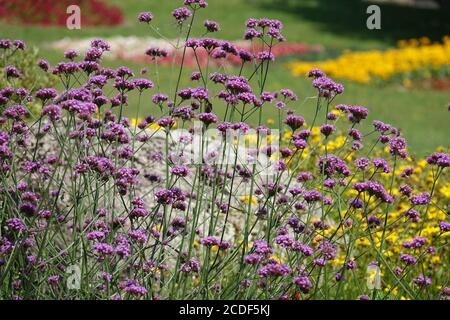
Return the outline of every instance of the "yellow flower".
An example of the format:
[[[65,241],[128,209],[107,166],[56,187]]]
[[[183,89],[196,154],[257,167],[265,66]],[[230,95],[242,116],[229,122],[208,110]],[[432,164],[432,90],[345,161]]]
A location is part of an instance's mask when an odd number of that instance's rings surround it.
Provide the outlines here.
[[[422,159],[418,161],[417,164],[420,168],[424,169],[427,165],[427,161],[424,159]]]
[[[287,131],[286,133],[285,131],[283,138],[286,140],[290,139],[292,137],[292,133],[291,131]]]
[[[156,130],[157,130],[161,127],[156,123],[154,123],[150,125],[149,128],[149,129]]]
[[[434,227],[430,226],[429,226],[422,229],[422,235],[425,237],[427,237],[435,235],[440,233],[440,231],[439,227],[435,226]]]
[[[370,243],[369,239],[365,238],[360,238],[357,240],[357,244],[361,246],[366,247],[370,245]]]
[[[318,126],[314,126],[311,131],[311,132],[313,136],[320,135],[320,127]]]
[[[142,118],[131,118],[130,121],[131,126],[137,126],[142,120]]]
[[[257,142],[257,135],[255,134],[248,134],[250,135],[245,135],[245,142],[251,144],[256,144]]]
[[[431,257],[431,263],[435,264],[439,264],[441,261],[441,260],[440,256],[435,255]]]
[[[397,243],[396,242],[398,239],[398,235],[395,233],[394,233],[390,234],[390,235],[386,237],[386,241],[391,244]]]
[[[390,293],[396,296],[398,293],[398,288],[396,287],[392,288],[392,287],[388,285],[384,290],[387,294],[387,292],[392,292]]]
[[[450,42],[448,38],[444,38],[442,43],[431,43],[430,39],[424,37],[419,39],[403,40],[399,41],[398,47],[382,51],[378,50],[360,51],[345,50],[338,58],[321,61],[296,61],[286,64],[295,76],[304,76],[308,71],[314,67],[320,68],[329,75],[362,83],[368,83],[376,79],[386,80],[399,73],[406,73],[425,68],[436,68],[450,64]],[[407,87],[411,85],[410,80],[405,80],[404,85]]]
[[[281,258],[275,255],[273,255],[269,258],[272,259],[273,259],[279,263],[282,263],[283,261]]]
[[[321,150],[325,150],[325,147],[328,151],[332,151],[340,148],[344,145],[345,141],[346,140],[344,136],[339,136],[334,140],[327,140],[326,145],[325,144],[321,145]]]
[[[253,203],[253,205],[257,204],[257,201],[255,196],[249,195],[244,195],[246,196],[241,196],[240,200],[243,202],[248,203],[250,203],[250,200],[252,205]]]
[[[448,183],[440,189],[440,191],[446,198],[450,198],[450,182]]]
[[[446,214],[440,210],[434,207],[433,207],[429,209],[427,216],[428,219],[431,220],[436,221],[445,220],[446,216]]]
[[[341,256],[337,257],[334,259],[330,261],[333,266],[341,265],[345,263],[345,255],[339,255]]]

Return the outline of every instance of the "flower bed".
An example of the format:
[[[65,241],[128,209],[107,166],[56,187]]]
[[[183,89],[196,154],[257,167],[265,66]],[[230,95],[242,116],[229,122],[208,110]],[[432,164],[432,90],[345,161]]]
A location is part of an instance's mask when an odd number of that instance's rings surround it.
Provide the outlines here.
[[[159,85],[123,66],[113,70],[102,66],[102,55],[110,50],[109,43],[96,38],[80,58],[76,50],[65,51],[65,60],[50,68],[41,61],[38,66],[60,78],[62,91],[47,87],[37,90],[15,87],[23,72],[9,63],[3,70],[7,85],[0,90],[0,205],[0,299],[437,299],[448,299],[450,294],[447,284],[450,225],[448,201],[450,156],[447,150],[440,150],[419,161],[409,155],[406,140],[395,126],[375,120],[371,131],[361,132],[360,124],[367,119],[369,110],[363,106],[335,104],[334,99],[345,92],[343,85],[332,80],[319,69],[312,69],[308,74],[315,92],[315,116],[307,121],[296,111],[298,96],[287,88],[269,92],[265,88],[274,58],[272,45],[283,39],[281,21],[263,18],[246,21],[246,38],[268,44],[268,49],[254,55],[227,42],[211,38],[186,38],[185,47],[239,57],[244,67],[236,75],[200,67],[190,75],[192,87],[180,87],[184,58],[181,64],[173,92],[158,92]],[[184,6],[173,11],[175,22],[189,34],[195,21],[192,11],[203,10],[208,4],[203,0],[184,0]],[[123,116],[131,94],[139,95],[138,106],[150,114],[132,122]],[[6,61],[24,47],[18,41],[0,40],[0,53]],[[262,108],[272,108],[278,116],[278,127],[267,128],[262,121]],[[153,14],[146,12],[139,15],[140,22],[152,24]],[[165,55],[162,49],[152,48],[148,52],[157,60]],[[38,114],[29,111],[30,104],[41,106]],[[255,125],[247,122],[252,114],[259,120]],[[216,113],[221,108],[226,111],[221,119]]]
[[[174,60],[178,64],[182,63],[184,47],[176,48],[177,39],[166,40],[149,37],[138,37],[130,36],[124,37],[120,36],[105,39],[111,45],[112,51],[104,56],[113,59],[119,59],[127,61],[154,63],[157,61],[145,53],[146,49],[153,47],[164,49],[167,55],[158,59],[158,63],[165,64],[171,64]],[[208,59],[212,64],[227,66],[233,65],[238,67],[241,63],[241,59],[237,56],[233,55],[228,55],[224,58],[212,59],[206,50],[200,50],[196,52],[190,47],[186,52],[183,63],[187,66],[192,67],[196,67],[198,63],[204,68],[208,63]],[[272,48],[273,54],[277,57],[297,56],[313,52],[320,52],[324,49],[318,45],[311,45],[300,43],[292,43],[282,42]],[[90,43],[94,39],[63,39],[49,44],[49,47],[65,51],[72,48],[78,48],[84,50],[88,48]],[[232,43],[237,49],[246,50],[253,53],[258,52],[262,48],[255,43],[250,43],[243,41],[237,41]]]
[[[78,5],[81,9],[81,24],[89,26],[112,25],[117,25],[122,23],[124,19],[123,13],[120,8],[108,4],[101,0],[60,0],[56,1],[50,0],[0,0],[0,18],[4,19],[11,22],[18,22],[24,24],[36,24],[49,26],[53,25],[60,26],[66,26],[68,15],[66,11],[70,5]]]
[[[416,78],[429,77],[435,75],[450,74],[450,37],[444,37],[442,43],[431,43],[426,37],[420,40],[414,39],[407,41],[400,41],[398,48],[390,49],[383,51],[376,50],[364,51],[351,51],[345,52],[337,58],[328,60],[311,62],[295,61],[287,65],[294,75],[298,76],[302,76],[314,66],[319,67],[329,74],[336,77],[350,80],[362,83],[369,83],[379,81],[384,82],[390,80],[400,79],[404,81]]]

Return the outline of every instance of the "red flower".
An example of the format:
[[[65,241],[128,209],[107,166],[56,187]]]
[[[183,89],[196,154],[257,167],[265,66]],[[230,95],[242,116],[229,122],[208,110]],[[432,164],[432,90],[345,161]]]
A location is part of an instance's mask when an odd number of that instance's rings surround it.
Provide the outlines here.
[[[122,23],[124,19],[123,13],[120,8],[107,4],[102,0],[60,0],[56,2],[53,0],[0,0],[0,17],[10,21],[26,24],[52,25],[65,26],[69,16],[66,11],[70,5],[78,5],[81,10],[81,24],[89,26],[106,25],[117,25]]]

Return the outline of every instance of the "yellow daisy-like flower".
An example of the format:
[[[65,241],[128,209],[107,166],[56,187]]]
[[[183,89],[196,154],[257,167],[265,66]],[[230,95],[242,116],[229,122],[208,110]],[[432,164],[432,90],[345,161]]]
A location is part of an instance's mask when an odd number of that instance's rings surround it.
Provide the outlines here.
[[[255,196],[247,195],[243,195],[245,196],[241,196],[240,199],[241,201],[246,203],[250,203],[251,200],[251,204],[255,205],[257,204],[257,200]]]
[[[271,258],[269,259],[273,259],[279,263],[282,263],[283,262],[283,258],[282,260],[279,256],[275,255],[273,255],[269,257]]]
[[[366,247],[370,246],[370,242],[368,238],[359,238],[356,242],[357,244],[361,246]]]
[[[161,128],[157,123],[152,123],[154,124],[151,124],[148,128],[152,130],[157,130]]]
[[[449,182],[440,189],[441,194],[445,196],[446,198],[450,198],[450,182]]]
[[[138,125],[142,120],[142,118],[131,118],[130,121],[131,126],[133,126],[133,127]]]

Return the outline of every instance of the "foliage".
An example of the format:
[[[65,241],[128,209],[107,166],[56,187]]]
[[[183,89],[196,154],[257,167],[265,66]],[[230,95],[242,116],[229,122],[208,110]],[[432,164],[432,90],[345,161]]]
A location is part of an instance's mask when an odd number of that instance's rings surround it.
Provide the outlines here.
[[[193,38],[191,33],[198,12],[206,10],[205,0],[184,0],[184,6],[174,10],[172,16],[184,47],[208,53],[209,60],[219,62],[231,55],[239,58],[242,66],[236,75],[212,63],[199,67],[190,75],[191,87],[182,87],[183,61],[170,91],[161,93],[158,73],[152,81],[124,66],[113,69],[102,67],[102,55],[111,48],[105,41],[96,38],[82,56],[75,50],[65,51],[65,59],[49,70],[41,61],[42,72],[50,72],[59,78],[62,90],[50,87],[30,92],[14,88],[22,76],[22,70],[8,61],[24,43],[0,40],[1,53],[7,62],[4,69],[7,85],[0,90],[3,109],[0,121],[0,297],[6,299],[339,299],[448,299],[448,237],[450,233],[448,210],[450,154],[442,149],[417,162],[409,156],[406,140],[397,127],[375,120],[370,130],[364,133],[360,125],[368,118],[369,110],[363,106],[334,103],[344,92],[344,86],[327,77],[321,69],[312,69],[307,73],[316,94],[310,101],[316,113],[307,121],[292,109],[300,102],[291,89],[265,90],[275,58],[272,48],[283,39],[283,24],[275,19],[248,19],[244,35],[247,40],[260,43],[266,50],[252,52],[236,48],[232,43],[208,37]],[[137,110],[143,108],[148,116],[132,121],[122,115],[129,106],[128,94],[138,93]],[[276,115],[277,130],[263,126],[262,111],[270,107]],[[155,30],[151,12],[142,12],[137,19],[146,27]],[[161,48],[151,48],[150,52],[156,61],[165,55]],[[33,101],[41,106],[39,114],[30,113],[29,104]],[[252,114],[257,116],[258,124],[252,127],[247,121]],[[219,157],[231,149],[231,162]],[[193,161],[190,155],[200,149],[200,157]],[[224,117],[218,118],[219,108],[225,108]],[[159,109],[163,116],[153,116]],[[210,129],[217,135],[210,138]]]

